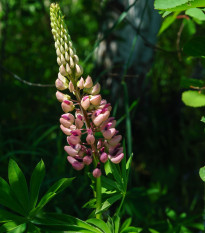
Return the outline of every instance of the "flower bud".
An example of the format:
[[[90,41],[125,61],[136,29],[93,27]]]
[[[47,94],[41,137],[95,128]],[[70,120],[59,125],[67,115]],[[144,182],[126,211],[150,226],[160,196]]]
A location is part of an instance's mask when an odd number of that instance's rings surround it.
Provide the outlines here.
[[[61,117],[60,120],[60,122],[64,127],[68,128],[73,124],[71,122]]]
[[[104,163],[108,160],[108,156],[107,153],[103,152],[100,156],[100,160],[103,164]]]
[[[87,165],[90,165],[92,163],[92,159],[91,156],[85,155],[87,156],[83,157],[83,163]]]
[[[68,95],[64,94],[59,91],[57,91],[56,94],[56,98],[57,98],[59,102],[63,102],[65,100],[70,100],[71,97]]]
[[[91,104],[95,105],[96,106],[100,104],[101,100],[101,95],[94,95],[96,96],[91,96],[90,100]]]
[[[63,83],[60,79],[56,79],[55,85],[58,90],[64,90],[68,88],[68,84],[67,83]]]
[[[79,89],[83,89],[84,87],[84,80],[81,76],[81,78],[77,83],[77,85]]]
[[[59,68],[59,73],[60,71],[61,75],[66,76],[68,75],[68,73],[65,68],[64,65],[61,65]]]
[[[68,74],[72,74],[72,71],[68,63],[66,65],[66,71]]]
[[[74,68],[74,64],[75,65],[73,60],[71,56],[70,59],[70,63],[69,61],[70,68]]]
[[[75,74],[76,78],[79,78],[83,73],[83,69],[80,65],[76,64],[75,67]]]
[[[73,58],[75,63],[77,64],[79,61],[79,59],[77,55],[74,55]]]
[[[83,97],[81,101],[81,105],[84,110],[87,110],[89,108],[90,104],[89,96],[84,96],[86,97]]]
[[[59,71],[58,75],[58,79],[60,79],[63,83],[67,83],[68,82],[67,78],[65,78]]]
[[[75,120],[75,124],[78,129],[81,129],[83,127],[84,123],[83,121],[78,118],[76,119]]]
[[[89,145],[93,145],[95,141],[95,139],[94,135],[90,134],[88,134],[86,138],[86,140]]]
[[[96,178],[100,177],[102,174],[100,168],[95,168],[93,171],[93,176]]]
[[[73,111],[74,107],[73,102],[72,101],[64,100],[61,104],[62,110],[66,113],[71,112],[69,111]]]
[[[68,113],[61,115],[61,118],[63,118],[68,121],[72,123],[73,124],[75,119],[73,115],[71,113]],[[74,129],[73,128],[73,130],[74,130]]]
[[[68,87],[70,92],[73,92],[74,90],[74,86],[71,80],[69,83],[69,86]]]
[[[89,76],[87,76],[87,77],[84,84],[84,88],[91,88],[93,86],[93,82],[91,77]]]
[[[92,95],[96,95],[100,93],[100,90],[101,88],[99,83],[96,84],[96,85],[92,87],[91,93]]]

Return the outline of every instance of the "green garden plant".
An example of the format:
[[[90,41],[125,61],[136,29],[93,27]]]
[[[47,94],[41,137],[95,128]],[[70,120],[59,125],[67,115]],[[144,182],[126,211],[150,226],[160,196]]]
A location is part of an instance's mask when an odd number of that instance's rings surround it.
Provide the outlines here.
[[[132,158],[131,154],[126,162],[126,154],[120,142],[122,137],[115,128],[116,122],[114,117],[110,117],[111,105],[100,96],[100,83],[93,84],[93,79],[89,76],[85,79],[82,78],[83,70],[79,64],[79,60],[68,33],[60,8],[58,4],[51,4],[50,11],[52,32],[54,37],[59,69],[58,77],[55,84],[58,90],[56,94],[57,99],[61,102],[61,106],[64,113],[60,118],[60,128],[67,137],[68,145],[64,147],[67,154],[67,160],[75,170],[81,170],[86,166],[92,166],[92,172],[88,172],[91,181],[94,197],[83,206],[93,210],[88,219],[84,221],[66,214],[52,213],[47,213],[42,210],[45,205],[57,194],[69,186],[73,178],[64,178],[55,183],[38,202],[39,190],[45,174],[45,167],[43,161],[39,162],[32,174],[30,182],[30,188],[28,188],[25,177],[15,161],[10,159],[9,166],[9,185],[5,180],[1,178],[0,193],[0,204],[5,207],[0,210],[0,221],[2,224],[0,228],[0,232],[102,232],[106,233],[129,232],[139,232],[143,229],[130,226],[131,222],[131,217],[121,224],[121,209],[126,197],[129,174]],[[112,217],[103,213],[119,200],[119,205]],[[69,90],[72,96],[59,91]],[[74,110],[76,115],[71,114]]]

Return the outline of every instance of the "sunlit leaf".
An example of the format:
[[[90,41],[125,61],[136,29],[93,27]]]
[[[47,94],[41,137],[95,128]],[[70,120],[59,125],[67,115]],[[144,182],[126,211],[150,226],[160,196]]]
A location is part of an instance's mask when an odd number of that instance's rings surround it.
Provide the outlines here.
[[[18,201],[19,201],[26,212],[28,211],[29,203],[29,199],[27,183],[24,175],[19,167],[15,161],[11,159],[9,162],[8,173],[8,175],[10,186]]]
[[[31,210],[36,205],[38,198],[38,196],[41,184],[45,175],[45,166],[43,161],[41,160],[37,165],[34,170],[31,177],[30,184],[30,204]]]
[[[200,20],[204,21],[205,19],[205,15],[203,11],[204,10],[202,10],[198,8],[190,8],[192,9],[188,9],[185,13],[185,14],[195,18],[199,20]]]
[[[97,227],[102,230],[104,231],[102,232],[108,233],[112,233],[111,231],[105,222],[102,220],[94,218],[90,219],[89,218],[86,222]]]
[[[182,96],[182,100],[187,106],[194,107],[200,107],[205,106],[205,95],[200,93],[197,91],[192,91],[191,90],[183,92]]]
[[[200,167],[199,174],[201,179],[205,182],[205,166],[201,168]]]

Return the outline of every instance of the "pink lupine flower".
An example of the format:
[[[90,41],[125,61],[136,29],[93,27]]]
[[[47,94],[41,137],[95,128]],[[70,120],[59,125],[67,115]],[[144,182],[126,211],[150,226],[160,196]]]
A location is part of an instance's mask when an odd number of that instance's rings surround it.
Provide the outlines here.
[[[118,145],[122,138],[122,136],[121,135],[117,135],[112,138],[113,139],[108,140],[108,144],[112,146],[114,146]]]
[[[122,137],[115,128],[116,122],[114,118],[109,116],[112,109],[111,104],[104,100],[99,93],[101,88],[99,83],[94,84],[92,79],[89,75],[85,80],[82,76],[83,70],[79,63],[79,59],[76,53],[67,30],[58,4],[51,4],[51,22],[52,32],[54,37],[57,57],[57,62],[59,65],[58,79],[56,81],[56,87],[60,90],[68,90],[73,94],[74,101],[70,96],[57,91],[56,96],[61,103],[62,110],[66,113],[60,117],[60,128],[67,136],[67,141],[68,145],[64,147],[65,150],[68,155],[67,159],[74,169],[79,170],[83,169],[85,165],[89,165],[93,163],[97,165],[93,171],[93,176],[97,178],[101,176],[102,172],[100,166],[102,164],[109,160],[114,163],[119,163],[122,159],[124,155],[120,142]],[[98,133],[102,133],[103,137],[99,138],[96,137]],[[75,114],[73,116],[70,112],[75,110]]]
[[[82,170],[84,168],[84,164],[82,158],[80,159],[77,157],[73,158],[75,157],[68,156],[67,159],[68,161],[72,166],[75,170]]]
[[[101,100],[101,95],[94,95],[96,96],[91,96],[90,99],[91,104],[95,105],[96,106],[100,104]]]
[[[61,124],[60,127],[64,134],[68,135],[67,136],[71,135],[71,130],[68,128],[67,128]]]
[[[65,100],[70,100],[70,96],[62,93],[59,91],[57,91],[56,94],[56,98],[57,98],[59,102],[63,102]]]
[[[87,165],[90,165],[91,164],[93,160],[92,160],[91,156],[85,155],[87,156],[83,157],[83,163]]]
[[[64,100],[61,104],[61,106],[64,112],[67,113],[71,111],[73,111],[74,107],[73,102],[68,100]]]
[[[115,135],[116,131],[116,129],[115,128],[111,128],[106,130],[105,130],[102,132],[105,139],[109,140]]]
[[[82,98],[81,103],[81,105],[85,111],[86,110],[88,109],[90,105],[90,101],[89,96],[86,96]]]

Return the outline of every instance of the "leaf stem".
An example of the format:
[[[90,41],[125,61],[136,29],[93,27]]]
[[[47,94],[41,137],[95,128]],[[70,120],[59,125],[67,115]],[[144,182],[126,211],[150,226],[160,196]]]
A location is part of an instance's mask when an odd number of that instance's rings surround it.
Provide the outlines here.
[[[101,198],[102,197],[101,193],[102,195],[101,190],[101,177],[97,177],[99,178],[96,178],[96,212],[100,210],[101,206]],[[101,213],[97,213],[99,214],[96,214],[96,218],[99,219],[101,219]]]

